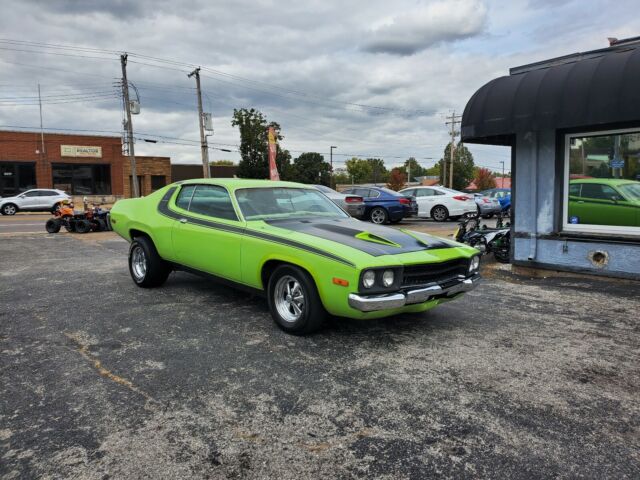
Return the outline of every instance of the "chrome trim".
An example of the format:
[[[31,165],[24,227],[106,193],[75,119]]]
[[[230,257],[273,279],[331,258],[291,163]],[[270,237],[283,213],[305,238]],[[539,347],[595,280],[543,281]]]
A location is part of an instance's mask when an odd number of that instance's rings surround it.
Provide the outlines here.
[[[459,282],[445,289],[440,285],[435,284],[430,286],[401,292],[375,295],[360,295],[353,293],[349,294],[348,301],[350,307],[363,312],[367,312],[385,310],[399,308],[408,305],[423,303],[436,296],[443,296],[451,297],[458,294],[472,290],[476,287],[480,279],[480,275],[476,274],[474,276],[466,278],[461,278]]]

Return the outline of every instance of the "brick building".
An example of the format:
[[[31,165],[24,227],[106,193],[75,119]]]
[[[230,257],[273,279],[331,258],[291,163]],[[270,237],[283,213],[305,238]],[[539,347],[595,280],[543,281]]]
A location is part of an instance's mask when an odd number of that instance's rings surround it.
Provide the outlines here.
[[[55,188],[63,190],[72,195],[94,197],[113,200],[131,196],[132,189],[129,158],[122,156],[121,137],[51,133],[44,133],[44,152],[40,132],[33,131],[29,132],[0,131],[0,196],[9,196],[33,188]],[[141,195],[146,195],[171,182],[171,166],[169,157],[152,157],[136,156],[137,172]]]

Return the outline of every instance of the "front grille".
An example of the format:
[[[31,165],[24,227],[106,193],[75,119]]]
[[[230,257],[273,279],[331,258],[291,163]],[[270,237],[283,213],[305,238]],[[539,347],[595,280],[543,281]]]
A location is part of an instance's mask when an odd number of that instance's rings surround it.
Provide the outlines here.
[[[440,284],[447,283],[461,275],[465,277],[468,271],[469,263],[469,259],[457,259],[444,262],[405,266],[403,274],[403,287],[423,285],[436,282]]]

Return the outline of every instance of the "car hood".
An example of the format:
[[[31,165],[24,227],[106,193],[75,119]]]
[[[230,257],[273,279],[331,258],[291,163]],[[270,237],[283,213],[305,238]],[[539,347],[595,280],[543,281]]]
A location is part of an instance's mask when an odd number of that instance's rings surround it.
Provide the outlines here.
[[[381,226],[364,222],[354,219],[320,219],[288,219],[266,220],[265,223],[273,227],[335,242],[358,250],[373,256],[392,255],[429,250],[460,247],[459,244],[418,232]]]

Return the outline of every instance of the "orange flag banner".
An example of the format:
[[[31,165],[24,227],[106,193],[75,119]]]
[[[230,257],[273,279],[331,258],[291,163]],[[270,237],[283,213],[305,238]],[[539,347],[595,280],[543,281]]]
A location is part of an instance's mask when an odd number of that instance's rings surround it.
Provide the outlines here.
[[[268,148],[269,162],[270,180],[275,181],[279,181],[280,179],[279,174],[277,168],[276,160],[277,148],[277,141],[274,127],[269,127],[268,132]]]

